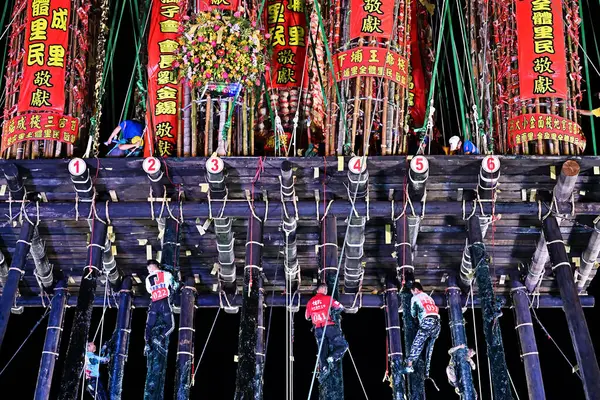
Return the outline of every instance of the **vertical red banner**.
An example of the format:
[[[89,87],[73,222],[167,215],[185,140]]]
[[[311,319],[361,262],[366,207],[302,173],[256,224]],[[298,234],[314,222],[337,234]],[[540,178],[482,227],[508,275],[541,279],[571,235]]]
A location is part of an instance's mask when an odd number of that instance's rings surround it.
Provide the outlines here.
[[[271,87],[275,88],[300,87],[307,49],[308,33],[305,11],[305,0],[271,0],[268,5],[266,18],[273,52],[272,56],[273,80]]]
[[[68,47],[69,31],[71,7],[70,0],[27,0],[26,29],[24,47],[23,70],[23,77],[20,89],[18,108],[18,112],[35,111],[50,111],[63,113],[65,104],[65,75]]]
[[[179,0],[153,0],[149,34],[148,39],[148,93],[147,130],[145,155],[173,156],[176,152],[176,148],[178,128],[179,104],[181,86],[178,81],[178,77],[173,65],[176,58],[175,53],[178,46],[178,31],[181,14]],[[156,151],[154,151],[153,144],[156,140]]]
[[[540,97],[558,97],[567,98],[567,75],[563,17],[561,0],[517,0],[516,5],[519,75],[520,96],[522,100]]]
[[[351,0],[350,8],[351,12],[350,33],[350,39],[366,36],[390,38],[392,34],[394,10],[394,1],[388,0]]]

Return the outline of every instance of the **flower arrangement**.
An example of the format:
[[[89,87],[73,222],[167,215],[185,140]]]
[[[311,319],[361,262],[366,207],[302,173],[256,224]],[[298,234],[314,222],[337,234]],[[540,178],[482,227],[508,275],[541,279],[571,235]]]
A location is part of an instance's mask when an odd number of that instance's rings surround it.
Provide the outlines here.
[[[244,9],[240,7],[233,15],[227,15],[218,10],[200,13],[192,17],[184,17],[180,30],[180,45],[177,52],[177,59],[174,65],[179,70],[180,76],[188,79],[191,85],[198,87],[202,87],[209,82],[240,83],[246,87],[260,84],[260,77],[267,69],[265,51],[269,34],[264,35],[256,27],[256,23],[243,18]]]

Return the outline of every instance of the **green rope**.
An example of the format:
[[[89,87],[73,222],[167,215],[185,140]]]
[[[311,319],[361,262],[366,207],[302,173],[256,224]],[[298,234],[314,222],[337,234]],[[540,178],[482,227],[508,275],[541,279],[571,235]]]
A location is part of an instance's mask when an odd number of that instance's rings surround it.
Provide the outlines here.
[[[463,130],[464,140],[469,139],[470,135],[469,125],[467,124],[466,119],[465,106],[463,96],[465,92],[462,80],[460,74],[458,62],[456,55],[453,59],[455,72],[456,76],[459,102],[459,106],[461,119]],[[454,34],[452,27],[451,16],[447,13],[446,15],[450,26],[449,30],[453,49],[455,55],[458,54],[457,51]]]
[[[138,26],[140,22],[139,17],[139,7],[138,0],[129,2],[132,21],[134,38],[134,43],[137,49],[141,48],[142,34],[138,30]],[[135,86],[137,88],[140,95],[140,103],[145,104],[147,90],[140,60],[140,52],[137,51],[134,66],[137,70],[137,80]],[[132,85],[129,85],[126,96],[124,109],[123,113],[125,119],[128,114],[130,105],[134,89]],[[149,10],[147,6],[145,10]]]
[[[591,110],[592,107],[592,99],[590,79],[588,58],[585,55],[587,52],[587,43],[585,33],[584,20],[582,2],[583,1],[579,0],[579,14],[581,21],[582,43],[583,50],[585,54],[584,55],[584,60],[586,80],[587,92],[587,99]],[[598,155],[597,151],[596,136],[595,131],[594,116],[590,116],[590,122],[592,138],[593,151],[595,156]]]
[[[448,3],[452,0],[444,0],[444,8],[442,12],[441,26],[439,32],[438,41],[436,51],[436,56],[434,62],[433,72],[428,93],[427,106],[423,127],[419,129],[415,129],[415,132],[426,132],[431,106],[431,101],[433,97],[435,86],[436,78],[437,80],[438,67],[444,30],[445,25],[446,15],[448,15]]]

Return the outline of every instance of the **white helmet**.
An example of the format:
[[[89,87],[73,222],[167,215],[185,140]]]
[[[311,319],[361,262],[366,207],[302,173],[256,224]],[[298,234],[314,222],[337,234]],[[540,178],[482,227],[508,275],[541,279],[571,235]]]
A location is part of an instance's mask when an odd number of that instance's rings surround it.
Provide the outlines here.
[[[454,136],[449,139],[450,146],[450,150],[453,151],[457,151],[460,145],[460,140],[459,136]]]

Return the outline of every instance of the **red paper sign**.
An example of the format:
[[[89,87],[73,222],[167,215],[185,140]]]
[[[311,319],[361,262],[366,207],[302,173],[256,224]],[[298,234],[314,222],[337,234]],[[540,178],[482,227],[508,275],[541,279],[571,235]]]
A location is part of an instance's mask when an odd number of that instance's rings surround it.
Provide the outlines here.
[[[351,0],[350,11],[351,9],[350,35],[350,39],[365,36],[391,38],[393,28],[394,2],[389,0]]]
[[[394,81],[404,87],[407,87],[408,75],[408,63],[404,57],[399,54],[384,48],[372,47],[359,47],[354,49],[348,50],[334,55],[333,60],[335,73],[338,81],[363,76],[383,77]]]
[[[156,139],[157,151],[158,156],[173,156],[176,150],[179,108],[181,87],[179,83],[177,74],[172,65],[176,58],[175,52],[178,47],[178,31],[181,12],[178,0],[153,0],[150,31],[148,38],[148,76],[149,82],[148,87],[147,134],[151,139],[146,141],[145,156],[154,154],[153,144]]]
[[[74,144],[77,138],[79,130],[79,120],[73,117],[56,114],[40,113],[40,114],[31,113],[23,115],[17,116],[5,122],[3,125],[1,152],[13,145],[24,141],[41,140],[52,140],[70,144]]]
[[[508,131],[508,139],[509,147],[514,147],[526,142],[541,139],[546,139],[562,141],[566,141],[574,144],[580,147],[583,152],[587,143],[585,137],[581,131],[581,127],[572,121],[558,116],[545,114],[525,114],[509,120]]]
[[[23,64],[23,77],[20,89],[18,108],[19,113],[30,111],[45,111],[64,112],[65,98],[65,70],[68,51],[69,26],[71,6],[69,0],[27,0],[27,10]]]
[[[237,10],[239,4],[239,0],[198,0],[198,5],[199,10],[203,12],[213,10],[211,9],[232,10]]]
[[[427,97],[426,92],[428,88],[425,81],[425,76],[422,59],[421,44],[419,40],[419,31],[418,24],[412,23],[410,37],[411,79],[409,85],[409,91],[408,102],[411,122],[410,125],[414,127],[422,127],[426,118],[427,108]],[[418,21],[417,4],[414,0],[411,4],[411,17],[412,21]]]
[[[307,28],[305,12],[305,0],[271,0],[268,5],[266,15],[270,38],[270,42],[273,48],[272,59],[273,74],[272,79],[272,88],[300,87],[307,49]]]
[[[542,97],[552,97],[567,98],[567,76],[563,18],[561,0],[518,0],[516,4],[519,74],[520,100]]]

